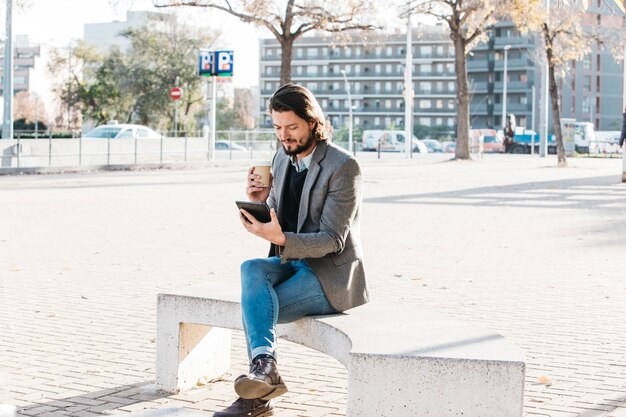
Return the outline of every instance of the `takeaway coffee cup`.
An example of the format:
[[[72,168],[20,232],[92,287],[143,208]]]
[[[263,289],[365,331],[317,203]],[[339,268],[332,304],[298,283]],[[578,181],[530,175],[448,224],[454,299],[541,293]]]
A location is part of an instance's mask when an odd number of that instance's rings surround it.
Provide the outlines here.
[[[254,169],[253,173],[262,177],[257,179],[258,182],[262,183],[262,186],[266,187],[270,187],[270,172],[271,164],[268,162],[258,162],[254,164]]]

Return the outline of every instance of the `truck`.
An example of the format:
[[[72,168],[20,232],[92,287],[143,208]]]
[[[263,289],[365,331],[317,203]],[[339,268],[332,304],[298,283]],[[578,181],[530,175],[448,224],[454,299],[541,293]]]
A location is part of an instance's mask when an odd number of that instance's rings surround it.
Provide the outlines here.
[[[593,124],[589,122],[581,122],[574,119],[566,118],[562,118],[561,123],[563,139],[563,143],[566,153],[571,155],[575,152],[580,153],[589,153],[590,143],[595,142],[595,133]],[[516,127],[512,141],[508,147],[508,152],[516,154],[529,154],[534,143],[534,148],[535,152],[539,152],[540,137],[535,131],[526,129],[522,127]],[[549,154],[556,154],[556,142],[554,134],[548,135],[547,150]],[[504,137],[503,130],[498,130],[498,136]]]
[[[405,135],[404,131],[394,130],[363,130],[361,149],[363,151],[375,151],[379,150],[383,152],[403,152],[405,149]],[[412,152],[427,153],[428,149],[424,143],[419,140],[413,135],[412,140]]]
[[[508,147],[508,153],[517,154],[530,154],[534,145],[534,153],[539,153],[540,145],[540,136],[534,130],[525,129],[522,127],[516,127],[512,142]],[[555,136],[552,134],[548,136],[547,150],[549,154],[556,154],[556,143]],[[499,130],[496,136],[504,138],[503,130]]]

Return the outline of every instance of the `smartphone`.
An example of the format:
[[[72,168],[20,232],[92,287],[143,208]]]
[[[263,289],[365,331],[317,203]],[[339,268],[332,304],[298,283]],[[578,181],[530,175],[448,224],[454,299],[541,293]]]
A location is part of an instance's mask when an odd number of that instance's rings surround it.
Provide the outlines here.
[[[239,209],[243,209],[247,211],[258,221],[265,223],[270,222],[271,218],[269,206],[266,203],[262,202],[234,201]],[[247,218],[245,219],[250,222]]]

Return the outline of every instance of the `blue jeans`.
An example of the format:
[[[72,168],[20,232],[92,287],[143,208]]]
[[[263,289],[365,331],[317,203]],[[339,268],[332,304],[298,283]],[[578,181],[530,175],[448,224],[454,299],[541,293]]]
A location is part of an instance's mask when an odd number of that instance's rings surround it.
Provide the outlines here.
[[[249,359],[251,360],[260,354],[276,355],[276,324],[291,322],[308,315],[322,315],[336,313],[335,309],[329,303],[315,274],[304,260],[295,260],[281,264],[280,258],[276,257],[247,260],[241,266],[241,297],[243,324],[247,342]]]

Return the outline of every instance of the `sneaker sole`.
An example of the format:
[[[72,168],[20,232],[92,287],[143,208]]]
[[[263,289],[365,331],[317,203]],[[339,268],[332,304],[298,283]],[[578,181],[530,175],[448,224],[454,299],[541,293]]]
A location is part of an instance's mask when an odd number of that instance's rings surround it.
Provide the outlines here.
[[[241,398],[248,399],[260,399],[267,400],[275,398],[286,393],[288,390],[286,386],[282,381],[275,385],[271,385],[259,380],[246,378],[236,379],[234,386],[236,392]]]

